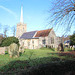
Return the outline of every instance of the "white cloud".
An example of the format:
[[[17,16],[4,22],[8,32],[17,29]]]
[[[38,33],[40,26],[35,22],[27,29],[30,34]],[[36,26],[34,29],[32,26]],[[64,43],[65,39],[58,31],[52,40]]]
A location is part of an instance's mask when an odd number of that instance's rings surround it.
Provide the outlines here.
[[[0,6],[0,8],[1,8],[11,14],[16,18],[17,18],[17,17],[16,13],[7,8],[3,6]]]

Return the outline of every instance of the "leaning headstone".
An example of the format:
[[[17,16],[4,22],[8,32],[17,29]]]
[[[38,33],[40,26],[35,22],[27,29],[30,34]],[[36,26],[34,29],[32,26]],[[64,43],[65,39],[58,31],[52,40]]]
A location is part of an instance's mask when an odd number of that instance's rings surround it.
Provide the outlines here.
[[[72,47],[72,50],[74,50],[74,47]]]
[[[12,57],[18,57],[19,55],[19,49],[17,44],[14,43],[10,45],[9,48],[8,52],[11,58]]]
[[[64,51],[63,44],[61,42],[58,46],[58,51]]]
[[[19,52],[24,52],[24,47],[20,46],[22,47],[19,47]]]
[[[72,46],[70,46],[70,49],[72,49]]]
[[[55,51],[58,51],[58,48],[55,48]]]
[[[75,45],[73,45],[74,51],[75,49]]]

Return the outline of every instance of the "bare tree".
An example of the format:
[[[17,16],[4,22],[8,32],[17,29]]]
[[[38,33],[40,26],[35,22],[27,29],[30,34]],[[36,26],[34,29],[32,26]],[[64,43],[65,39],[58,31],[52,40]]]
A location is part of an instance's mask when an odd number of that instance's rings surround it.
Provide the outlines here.
[[[3,28],[4,37],[6,38],[7,37],[7,33],[9,26],[7,25],[6,24]]]
[[[74,22],[75,24],[75,0],[55,0],[55,2],[53,8],[49,11],[52,12],[50,19],[50,24],[57,27],[57,28],[62,27],[64,28],[62,29],[65,29],[67,31],[71,29],[71,27],[75,25]]]
[[[3,37],[2,33],[1,35],[0,33],[0,44],[1,44]]]
[[[6,39],[7,35],[7,28],[4,28],[4,36]]]

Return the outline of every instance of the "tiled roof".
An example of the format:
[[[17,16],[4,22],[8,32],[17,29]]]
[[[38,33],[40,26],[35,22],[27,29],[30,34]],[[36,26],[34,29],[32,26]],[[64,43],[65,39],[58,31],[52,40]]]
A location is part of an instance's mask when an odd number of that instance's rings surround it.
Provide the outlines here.
[[[44,37],[48,36],[50,32],[52,29],[53,28],[45,30],[37,31],[37,35],[36,33],[35,37]]]
[[[21,39],[32,39],[35,34],[37,31],[30,31],[32,32],[27,32],[23,34],[20,38]]]

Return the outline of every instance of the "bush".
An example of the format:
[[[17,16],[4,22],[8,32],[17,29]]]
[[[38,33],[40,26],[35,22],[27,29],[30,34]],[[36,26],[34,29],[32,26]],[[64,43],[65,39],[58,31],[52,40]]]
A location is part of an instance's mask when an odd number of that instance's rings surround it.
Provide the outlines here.
[[[71,36],[70,37],[70,44],[71,46],[75,45],[75,33]]]
[[[1,75],[75,75],[75,60],[69,60],[63,61],[57,62],[59,61],[55,62],[50,62],[48,63],[35,66],[31,66],[33,67],[29,66],[29,62],[27,61],[22,61],[18,60],[16,61],[12,61],[6,65],[1,68],[0,69],[1,73],[2,71]],[[3,71],[5,72],[2,72]]]
[[[6,37],[8,38],[4,38],[1,43],[0,45],[1,47],[8,46],[13,43],[16,43],[19,47],[19,42],[18,38],[14,37]]]
[[[4,37],[0,35],[0,45],[1,43],[3,38]]]

